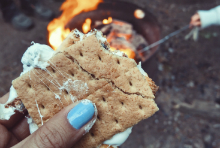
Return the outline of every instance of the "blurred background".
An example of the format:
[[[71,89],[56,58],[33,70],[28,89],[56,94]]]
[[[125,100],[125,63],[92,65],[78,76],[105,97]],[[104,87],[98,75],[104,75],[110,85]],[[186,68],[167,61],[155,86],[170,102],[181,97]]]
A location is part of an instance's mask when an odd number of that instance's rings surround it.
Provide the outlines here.
[[[155,99],[160,109],[155,115],[148,119],[141,122],[134,127],[131,135],[121,148],[220,148],[220,70],[219,66],[220,60],[220,26],[213,26],[200,31],[199,37],[198,41],[188,40],[184,39],[185,35],[189,33],[189,29],[168,40],[159,46],[157,53],[158,46],[144,54],[130,53],[137,62],[142,61],[143,66],[146,71],[160,87]],[[138,36],[140,33],[145,40],[134,46],[126,43],[126,48],[132,48],[141,49],[174,31],[189,24],[192,15],[198,10],[208,10],[220,4],[220,0],[124,0],[126,8],[137,9],[143,10],[145,14],[145,19],[127,17],[122,14],[112,12],[120,10],[115,4],[111,5],[111,14],[102,10],[94,18],[94,14],[89,12],[80,14],[74,14],[72,17],[76,15],[75,19],[63,17],[66,27],[72,28],[81,26],[80,30],[83,30],[82,24],[89,23],[91,28],[95,27],[105,31],[108,35],[114,25],[109,27],[110,22],[107,27],[103,27],[104,21],[100,26],[100,22],[104,17],[109,20],[108,16],[112,15],[113,21],[116,25],[122,23],[117,21],[114,16],[119,16],[129,23],[124,25],[129,27],[133,26],[133,30],[124,29],[123,36]],[[55,48],[50,41],[51,32],[48,33],[48,24],[56,24],[56,21],[51,22],[53,17],[59,17],[63,13],[59,10],[64,1],[60,0],[50,0],[46,1],[41,1],[41,7],[36,11],[45,12],[44,16],[40,16],[35,12],[30,14],[24,12],[29,18],[30,27],[25,28],[16,28],[16,24],[4,19],[11,16],[0,15],[0,97],[9,91],[12,80],[19,76],[22,70],[21,58],[26,49],[30,46],[32,41],[36,43],[48,44]],[[113,50],[122,46],[112,37],[120,35],[115,35],[113,30],[113,36],[108,36],[111,40]],[[76,6],[76,1],[72,0],[73,4],[68,4],[67,7],[74,5],[71,9],[81,12]],[[85,19],[89,16],[97,21],[92,20],[93,23]],[[22,8],[21,3],[15,0],[14,3]],[[59,38],[65,38],[65,34],[60,36],[56,35]],[[23,14],[23,9],[15,10]],[[59,44],[57,39],[52,38],[52,40]],[[92,10],[96,10],[98,6],[93,6]],[[140,39],[133,37],[133,42]],[[37,9],[35,3],[30,5]],[[130,11],[124,8],[120,11]],[[142,12],[137,16],[142,18]],[[131,33],[135,30],[138,34]],[[99,9],[105,9],[104,5]],[[20,19],[25,19],[22,15]],[[68,34],[68,29],[64,31]],[[122,2],[119,6],[123,7]],[[53,31],[55,26],[52,26]],[[28,10],[29,12],[34,10]],[[59,33],[59,30],[55,29]]]

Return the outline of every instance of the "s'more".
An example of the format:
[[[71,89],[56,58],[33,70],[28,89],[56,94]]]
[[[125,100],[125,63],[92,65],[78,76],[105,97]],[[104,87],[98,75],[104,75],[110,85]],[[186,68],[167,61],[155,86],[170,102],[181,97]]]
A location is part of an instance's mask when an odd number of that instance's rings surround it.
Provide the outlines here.
[[[148,118],[154,114],[158,109],[154,99],[154,95],[158,88],[152,80],[148,76],[146,72],[141,68],[141,64],[137,64],[133,59],[129,59],[125,54],[119,51],[110,52],[110,47],[105,37],[98,30],[93,30],[86,34],[82,33],[75,28],[67,37],[55,52],[48,46],[35,43],[26,50],[22,59],[24,70],[18,78],[13,80],[11,90],[10,99],[7,103],[8,108],[13,107],[12,111],[17,110],[21,111],[26,108],[30,117],[30,131],[33,132],[44,124],[65,107],[74,102],[85,99],[92,101],[96,106],[98,114],[93,126],[83,138],[77,142],[74,148],[90,148],[114,146],[119,146],[125,141],[131,132],[133,126],[140,121]],[[8,113],[5,117],[11,116]],[[119,137],[126,137],[124,138],[117,138]]]

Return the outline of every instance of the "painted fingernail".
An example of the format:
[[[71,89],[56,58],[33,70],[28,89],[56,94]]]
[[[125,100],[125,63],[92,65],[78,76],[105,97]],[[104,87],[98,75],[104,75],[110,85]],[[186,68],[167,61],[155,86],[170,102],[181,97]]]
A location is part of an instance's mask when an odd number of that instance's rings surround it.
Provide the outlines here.
[[[81,102],[77,105],[71,110],[70,111],[67,116],[67,118],[69,122],[75,129],[79,129],[92,119],[93,116],[95,112],[95,109],[92,103],[90,102],[92,101],[86,100],[88,101],[83,101]]]

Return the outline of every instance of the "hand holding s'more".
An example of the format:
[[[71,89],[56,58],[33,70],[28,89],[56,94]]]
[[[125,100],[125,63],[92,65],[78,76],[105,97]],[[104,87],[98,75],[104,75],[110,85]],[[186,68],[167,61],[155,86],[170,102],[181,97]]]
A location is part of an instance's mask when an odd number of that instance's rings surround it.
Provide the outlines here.
[[[154,100],[154,95],[158,89],[154,82],[149,78],[147,74],[141,67],[141,63],[137,64],[133,59],[129,59],[125,54],[119,51],[110,52],[110,47],[106,39],[99,31],[93,30],[86,34],[83,34],[75,28],[67,37],[55,52],[48,46],[35,43],[27,49],[22,58],[23,67],[23,71],[19,77],[12,81],[9,97],[6,103],[0,105],[0,123],[5,127],[1,127],[5,133],[12,135],[11,142],[7,139],[2,143],[9,147],[15,145],[15,147],[62,147],[85,148],[98,148],[117,147],[124,143],[132,131],[132,127],[139,122],[152,116],[155,112],[159,110]]]

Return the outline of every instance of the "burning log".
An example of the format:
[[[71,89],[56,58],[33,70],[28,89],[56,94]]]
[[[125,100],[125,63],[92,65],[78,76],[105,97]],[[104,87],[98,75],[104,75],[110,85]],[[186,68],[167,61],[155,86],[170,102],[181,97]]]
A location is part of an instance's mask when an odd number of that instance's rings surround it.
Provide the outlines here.
[[[138,49],[140,49],[140,47],[146,47],[148,44],[144,37],[143,36],[138,34],[133,28],[133,26],[129,23],[120,20],[112,19],[108,19],[108,23],[107,20],[100,22],[102,21],[95,21],[95,28],[96,28],[101,31],[107,36],[107,39],[110,44],[110,48],[112,51],[117,50],[119,50],[127,54],[129,58],[138,59],[136,58],[140,59],[142,58],[140,57],[144,55],[138,55]]]
[[[128,40],[132,35],[133,29],[132,25],[129,23],[117,20],[115,20],[111,23],[112,27],[112,32],[116,33],[115,34],[115,36],[122,37],[123,37]]]
[[[138,49],[140,50],[147,46],[147,42],[151,44],[159,40],[160,36],[160,29],[157,21],[155,17],[149,12],[145,9],[132,3],[128,2],[113,0],[114,1],[92,0],[78,0],[74,1],[70,0],[66,0],[62,5],[60,9],[62,13],[59,18],[56,18],[50,22],[47,28],[48,32],[48,43],[55,51],[58,47],[67,36],[70,32],[70,30],[77,28],[81,31],[86,32],[91,29],[95,28],[102,31],[104,35],[112,35],[111,32],[117,32],[113,35],[117,37],[122,37],[126,39],[129,43],[126,43],[126,50],[136,54],[132,57],[137,61],[145,61],[151,57],[157,50],[158,46],[155,47],[143,53],[139,53]],[[140,38],[136,31],[142,35]],[[130,47],[130,42],[135,48]],[[112,49],[116,49],[115,47],[112,47]],[[123,49],[117,49],[118,50],[125,50]],[[116,17],[119,20],[115,20]],[[116,45],[118,46],[118,42]]]

